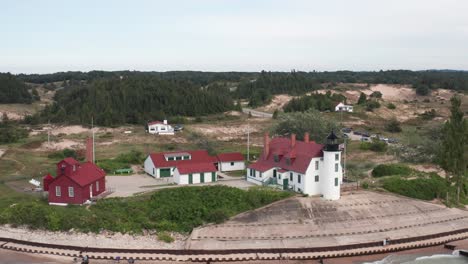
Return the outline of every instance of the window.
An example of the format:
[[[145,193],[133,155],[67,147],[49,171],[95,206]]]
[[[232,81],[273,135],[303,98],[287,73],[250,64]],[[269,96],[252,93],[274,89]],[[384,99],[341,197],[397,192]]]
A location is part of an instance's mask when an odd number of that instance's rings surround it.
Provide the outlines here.
[[[252,169],[250,169],[250,175],[251,177],[254,176],[254,170]]]
[[[319,161],[315,161],[315,170],[318,170],[319,168]]]
[[[182,158],[183,157],[180,156],[176,157],[176,160],[181,160]]]
[[[337,163],[335,163],[335,172],[338,172],[339,168],[339,164]]]
[[[184,161],[185,160],[189,160],[190,158],[190,156],[183,156]]]
[[[62,196],[61,195],[61,187],[60,186],[56,186],[55,190],[57,198],[58,197]]]
[[[74,197],[74,188],[72,187],[68,187],[68,196],[70,197]]]
[[[319,175],[316,175],[315,178],[315,182],[319,182]]]
[[[301,183],[301,176],[302,175],[298,174],[298,183]]]
[[[262,178],[262,172],[259,173],[260,178]]]
[[[96,191],[99,191],[99,181],[97,181],[96,184]]]
[[[232,165],[230,166],[234,166],[234,162],[229,163]]]
[[[168,157],[168,161],[173,161],[174,159],[174,157]]]
[[[290,180],[292,183],[293,179],[293,174],[294,173],[290,172]]]
[[[339,154],[335,154],[335,161],[338,161],[339,159]]]
[[[335,186],[338,186],[338,178],[335,178]]]
[[[276,153],[274,156],[274,160],[275,162],[279,162],[279,157]]]
[[[281,180],[281,174],[278,174],[278,179]]]

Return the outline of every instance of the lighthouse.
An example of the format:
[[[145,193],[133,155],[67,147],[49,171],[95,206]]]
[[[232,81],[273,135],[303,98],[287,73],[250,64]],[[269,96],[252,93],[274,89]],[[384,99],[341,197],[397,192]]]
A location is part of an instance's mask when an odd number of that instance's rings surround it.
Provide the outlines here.
[[[321,169],[321,173],[322,177],[321,186],[323,198],[327,200],[338,200],[340,197],[340,188],[342,181],[341,153],[339,147],[338,138],[333,130],[328,136],[326,140],[326,144],[323,149],[323,165]]]

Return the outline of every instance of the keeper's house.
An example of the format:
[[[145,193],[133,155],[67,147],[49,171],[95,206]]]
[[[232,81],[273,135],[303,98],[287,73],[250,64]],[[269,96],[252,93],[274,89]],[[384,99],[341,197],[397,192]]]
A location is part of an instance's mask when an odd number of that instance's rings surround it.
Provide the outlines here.
[[[65,159],[57,163],[57,177],[53,178],[50,174],[46,175],[43,179],[44,183],[44,191],[48,191],[48,200],[50,205],[82,204],[103,193],[106,189],[105,172],[92,162],[87,162],[81,163],[72,158],[65,158]]]
[[[309,195],[320,195],[328,200],[336,200],[340,198],[340,187],[342,179],[341,153],[336,135],[332,132],[327,138],[327,144],[323,145],[309,140],[309,133],[304,134],[304,141],[300,141],[296,140],[296,135],[292,134],[290,138],[273,138],[271,141],[267,133],[264,137],[264,149],[259,159],[256,163],[250,165],[247,170],[247,181],[260,185],[272,185],[284,189],[289,189]]]
[[[191,184],[211,182],[217,181],[217,171],[226,171],[241,170],[245,169],[245,164],[244,159],[241,153],[226,153],[215,156],[210,156],[206,150],[189,150],[186,151],[151,153],[146,159],[144,163],[145,172],[150,175],[156,178],[170,177],[174,177],[174,182],[178,184]]]

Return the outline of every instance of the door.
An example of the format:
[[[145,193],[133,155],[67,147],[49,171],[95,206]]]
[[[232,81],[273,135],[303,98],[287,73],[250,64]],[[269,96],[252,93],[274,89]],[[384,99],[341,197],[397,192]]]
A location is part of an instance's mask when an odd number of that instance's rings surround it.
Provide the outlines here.
[[[204,183],[205,181],[204,177],[204,173],[202,173],[204,172],[200,173],[200,183]]]
[[[276,169],[274,170],[273,171],[273,177],[276,178],[277,177],[277,173]]]
[[[286,177],[284,180],[283,178],[283,190],[287,190],[288,189],[289,181]]]
[[[188,176],[188,182],[189,184],[193,184],[193,176],[194,175],[190,174]]]
[[[216,173],[214,172],[212,172],[212,182],[215,182],[216,180]]]
[[[166,168],[168,169],[160,169],[160,177],[170,177],[171,175],[171,173],[170,168]]]

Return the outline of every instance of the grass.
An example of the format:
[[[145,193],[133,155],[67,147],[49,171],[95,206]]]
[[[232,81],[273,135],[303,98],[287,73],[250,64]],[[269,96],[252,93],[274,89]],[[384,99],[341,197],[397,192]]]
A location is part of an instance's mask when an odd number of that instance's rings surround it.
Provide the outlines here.
[[[246,170],[238,170],[240,171],[235,171],[223,172],[229,176],[236,177],[245,177],[246,175]]]

